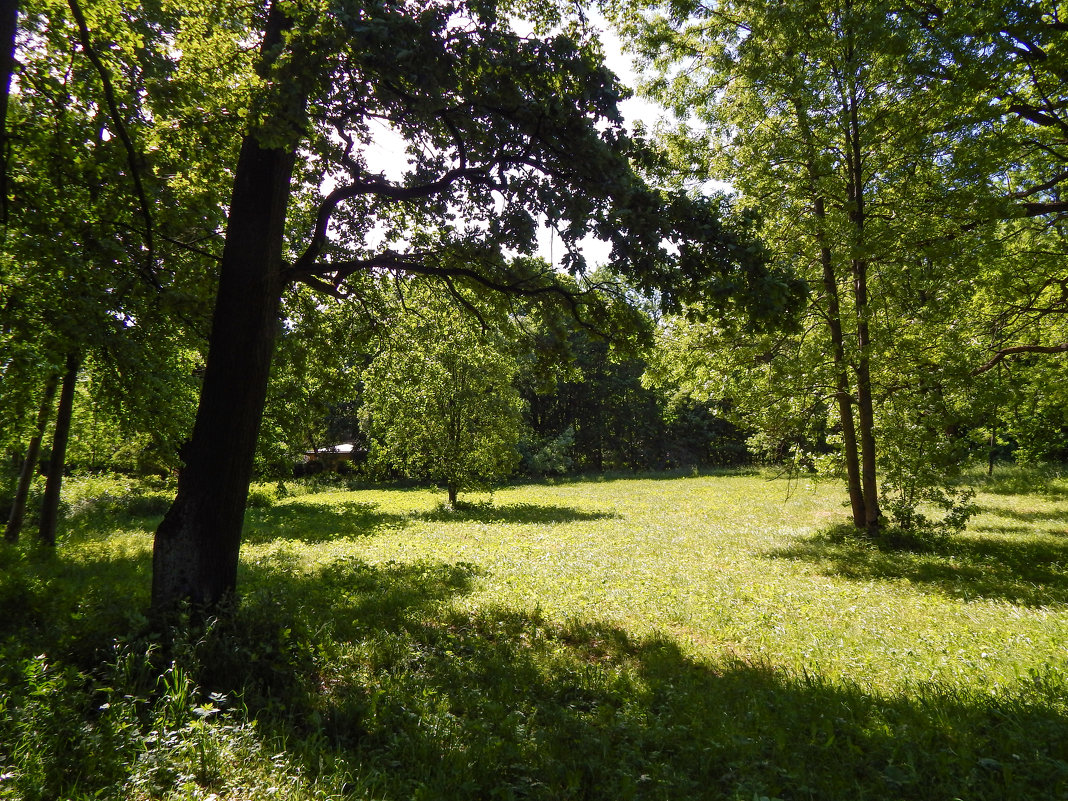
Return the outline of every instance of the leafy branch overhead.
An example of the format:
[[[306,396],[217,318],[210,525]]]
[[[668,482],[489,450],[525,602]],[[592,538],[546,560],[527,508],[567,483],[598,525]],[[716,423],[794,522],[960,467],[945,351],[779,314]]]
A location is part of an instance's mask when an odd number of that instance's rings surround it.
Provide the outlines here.
[[[734,301],[756,320],[766,322],[785,311],[802,289],[787,273],[774,273],[742,227],[729,222],[723,203],[649,187],[640,173],[658,158],[651,148],[626,132],[616,106],[627,92],[600,62],[596,41],[565,32],[544,40],[516,34],[492,7],[477,4],[408,2],[373,4],[294,20],[286,45],[289,56],[274,60],[271,83],[309,86],[303,129],[309,134],[306,160],[319,190],[310,203],[309,222],[282,276],[337,295],[358,293],[360,278],[386,271],[458,278],[491,289],[530,296],[572,293],[559,283],[555,267],[580,277],[588,270],[580,245],[589,235],[610,242],[612,266],[641,290],[658,291],[670,309],[703,294],[723,307]],[[510,272],[501,251],[533,254],[541,222],[550,226],[565,250],[558,263],[538,274]],[[390,175],[374,155],[383,144],[407,149],[408,167],[403,176]],[[265,130],[265,139],[282,134],[277,128]]]

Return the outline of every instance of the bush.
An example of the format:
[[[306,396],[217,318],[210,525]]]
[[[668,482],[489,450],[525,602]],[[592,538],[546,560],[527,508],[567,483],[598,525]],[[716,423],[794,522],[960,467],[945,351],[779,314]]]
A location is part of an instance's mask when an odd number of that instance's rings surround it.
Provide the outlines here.
[[[546,438],[539,441],[521,443],[521,471],[526,474],[536,476],[565,475],[573,466],[571,455],[574,444],[574,430],[570,425],[559,436]]]

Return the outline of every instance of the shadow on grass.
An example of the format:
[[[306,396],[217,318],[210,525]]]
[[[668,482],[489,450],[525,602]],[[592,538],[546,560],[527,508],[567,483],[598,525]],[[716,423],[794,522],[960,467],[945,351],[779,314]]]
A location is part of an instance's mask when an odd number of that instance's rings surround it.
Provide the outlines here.
[[[583,510],[565,506],[534,504],[480,504],[461,507],[455,510],[441,507],[426,512],[394,513],[381,511],[377,504],[352,501],[329,505],[298,501],[292,501],[265,509],[251,509],[247,512],[243,541],[254,544],[284,539],[309,543],[323,542],[348,537],[373,536],[387,530],[401,529],[419,521],[446,523],[475,522],[489,524],[550,524],[614,518],[614,513]]]
[[[1068,541],[1006,539],[1002,537],[984,536],[957,537],[940,544],[930,544],[921,550],[881,549],[870,543],[855,539],[834,537],[822,532],[788,547],[767,552],[767,557],[805,561],[818,566],[827,574],[858,580],[906,579],[921,589],[968,600],[975,598],[995,599],[1032,607],[1068,602]]]
[[[385,530],[402,528],[409,524],[411,519],[410,515],[382,512],[377,504],[360,502],[356,500],[327,504],[296,500],[265,508],[248,509],[246,513],[242,542],[255,544],[282,539],[314,543],[349,537],[372,536]]]
[[[553,524],[618,518],[617,514],[613,512],[589,511],[566,506],[543,504],[518,503],[501,505],[489,504],[462,504],[456,509],[439,506],[431,511],[417,514],[418,519],[434,522],[469,522],[507,524]]]
[[[992,504],[978,504],[979,512],[1026,523],[1042,523],[1054,521],[1061,522],[1068,524],[1068,510],[1020,510]]]
[[[1061,469],[1055,467],[1014,465],[996,470],[993,476],[978,476],[967,482],[980,492],[998,495],[1033,495],[1043,497],[1049,500],[1062,500],[1068,498],[1068,482],[1062,480]]]
[[[273,705],[269,699],[298,694],[272,692],[250,670],[247,658],[218,672],[224,692],[258,685],[262,726],[291,744],[290,753],[314,772],[326,765],[345,778],[352,797],[441,798],[667,798],[778,799],[932,798],[1011,799],[1058,797],[1068,790],[1068,719],[1065,714],[1063,675],[1040,676],[1023,692],[993,696],[978,690],[925,688],[906,698],[880,698],[862,690],[739,661],[708,664],[689,659],[674,642],[663,639],[636,640],[619,628],[598,624],[559,625],[534,612],[490,608],[472,614],[446,611],[438,601],[467,592],[472,575],[462,566],[434,565],[373,567],[350,561],[329,567],[318,577],[284,577],[274,593],[246,597],[241,615],[268,623],[266,629],[305,633],[324,642],[330,657],[308,660],[303,704]],[[244,646],[252,654],[268,636],[258,631]]]
[[[451,611],[445,602],[471,592],[477,573],[470,565],[433,563],[371,565],[349,558],[309,575],[272,563],[246,565],[245,594],[238,609],[205,627],[173,632],[169,653],[154,652],[161,667],[180,657],[199,688],[189,703],[204,703],[213,691],[242,701],[202,725],[224,728],[254,715],[263,759],[278,763],[279,749],[308,776],[350,798],[719,799],[1023,799],[1063,797],[1068,790],[1068,728],[1065,677],[1050,670],[1010,693],[926,686],[905,697],[881,697],[864,691],[737,660],[709,664],[690,659],[669,639],[635,639],[617,627],[593,623],[560,625],[534,612],[489,608],[470,613]],[[56,760],[56,793],[75,788],[87,797],[122,798],[128,788],[121,780],[102,786],[89,757],[76,766],[58,750],[38,755]],[[23,708],[15,696],[10,706],[0,708],[0,731],[19,733],[11,753],[31,754],[39,731],[68,721],[49,718],[51,706],[36,707],[35,728],[10,728],[4,717]],[[97,579],[99,564],[85,561],[67,568],[65,592],[72,600]],[[144,747],[106,753],[122,770],[133,771]],[[100,653],[109,653],[104,621],[86,607],[83,622],[102,639]],[[63,636],[43,648],[53,662],[63,658]],[[88,692],[87,726],[99,712],[100,695]],[[0,581],[19,571],[31,577],[36,567],[16,560]],[[269,788],[234,787],[234,795],[270,794]],[[125,584],[102,588],[113,595],[127,592]],[[209,788],[227,797],[225,785]],[[111,685],[115,698],[127,689]],[[62,715],[77,711],[66,702]]]
[[[666,468],[661,470],[612,470],[596,473],[583,473],[569,474],[555,477],[525,478],[521,477],[513,480],[514,484],[546,484],[555,486],[572,484],[595,483],[610,483],[620,481],[636,481],[640,480],[659,481],[669,481],[682,478],[715,477],[740,477],[761,475],[761,468],[751,466],[713,467]]]

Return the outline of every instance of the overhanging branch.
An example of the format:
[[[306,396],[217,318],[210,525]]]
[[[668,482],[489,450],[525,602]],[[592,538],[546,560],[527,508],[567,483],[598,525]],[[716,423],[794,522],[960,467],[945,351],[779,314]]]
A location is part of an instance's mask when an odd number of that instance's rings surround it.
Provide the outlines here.
[[[400,202],[426,199],[445,192],[458,182],[464,180],[484,184],[491,184],[490,167],[470,167],[462,166],[445,172],[437,181],[408,187],[398,185],[379,177],[336,188],[320,204],[312,237],[307,248],[290,270],[294,277],[302,280],[302,275],[318,272],[314,266],[326,242],[328,228],[333,214],[342,202],[365,195],[370,195],[395,202]]]
[[[1007,347],[996,351],[994,356],[988,362],[972,371],[971,375],[978,376],[990,370],[1006,358],[1017,354],[1030,353],[1050,354],[1068,352],[1068,342],[1058,345],[1045,346],[1039,345],[1024,345]]]

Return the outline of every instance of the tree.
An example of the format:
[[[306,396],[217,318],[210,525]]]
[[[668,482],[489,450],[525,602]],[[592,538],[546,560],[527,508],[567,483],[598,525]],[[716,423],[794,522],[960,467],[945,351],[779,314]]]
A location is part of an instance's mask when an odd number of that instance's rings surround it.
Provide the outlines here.
[[[992,161],[975,159],[972,145],[996,125],[970,77],[973,65],[947,61],[922,20],[880,0],[763,2],[756,0],[675,3],[658,15],[639,10],[626,17],[627,28],[657,73],[649,88],[687,122],[671,139],[680,160],[733,183],[742,203],[763,217],[762,233],[779,263],[797,265],[815,289],[798,335],[756,337],[721,325],[689,332],[680,323],[664,328],[669,353],[692,365],[684,349],[700,341],[709,355],[687,383],[707,397],[730,397],[737,412],[763,431],[767,446],[796,449],[831,438],[837,455],[830,467],[845,474],[854,526],[876,536],[882,524],[881,498],[890,490],[900,498],[946,498],[938,472],[954,466],[953,432],[965,376],[960,355],[971,352],[950,323],[966,312],[984,235],[989,237],[1000,201],[988,190]],[[936,466],[919,475],[901,460],[919,453]],[[804,459],[829,461],[816,452]]]
[[[188,431],[180,401],[192,381],[213,260],[203,248],[182,243],[181,238],[201,239],[222,219],[212,186],[219,178],[220,151],[210,151],[194,162],[184,163],[177,123],[185,93],[173,87],[170,99],[148,91],[161,84],[182,83],[175,73],[172,42],[153,38],[164,14],[156,8],[145,14],[110,3],[95,3],[87,12],[77,0],[22,3],[17,92],[11,99],[7,122],[13,155],[5,172],[8,214],[0,263],[0,364],[6,393],[0,435],[5,447],[29,438],[29,456],[38,442],[46,415],[36,411],[42,391],[64,376],[41,534],[46,542],[54,541],[55,511],[79,373],[72,365],[93,368],[94,402],[131,427],[150,432],[159,446],[174,449]],[[19,480],[14,508],[23,509],[29,481]],[[24,459],[24,480],[36,459]],[[6,532],[12,539],[18,535],[17,524]]]
[[[764,321],[774,317],[801,289],[787,276],[766,271],[761,253],[746,237],[729,231],[716,204],[652,190],[635,174],[634,165],[649,161],[646,152],[624,134],[615,106],[622,90],[600,63],[596,47],[575,28],[544,38],[517,36],[494,4],[413,0],[315,5],[276,1],[235,38],[260,38],[257,88],[252,105],[240,112],[248,122],[236,166],[203,389],[175,501],[155,535],[152,604],[161,610],[182,599],[212,605],[234,589],[244,507],[263,407],[280,299],[286,285],[297,280],[329,293],[359,297],[362,285],[384,274],[418,274],[481,291],[498,291],[564,303],[580,314],[590,309],[581,296],[565,290],[554,271],[518,270],[500,254],[502,246],[529,253],[534,245],[537,214],[548,218],[569,250],[562,265],[579,275],[585,266],[577,245],[590,231],[613,241],[613,258],[635,275],[642,289],[664,284],[667,303],[704,291],[725,304],[740,303]],[[407,143],[410,168],[403,180],[391,180],[370,163],[366,148],[374,125],[385,125]],[[317,191],[313,225],[300,237],[286,238],[286,218],[297,160],[302,185]]]
[[[377,297],[367,288],[359,303],[323,297],[306,287],[297,287],[284,298],[283,321],[272,364],[264,420],[259,438],[257,462],[260,470],[279,474],[292,468],[294,461],[305,452],[340,443],[362,441],[362,433],[358,429],[357,415],[362,395],[361,375],[375,355],[376,337],[382,335],[387,323],[388,287]]]
[[[446,299],[436,298],[426,290],[407,293],[404,306],[396,309],[388,331],[389,340],[364,372],[365,400],[361,415],[371,443],[369,462],[384,467],[394,467],[413,478],[429,480],[447,489],[449,508],[456,508],[458,492],[473,490],[510,475],[517,463],[523,404],[513,382],[517,367],[502,331]]]

